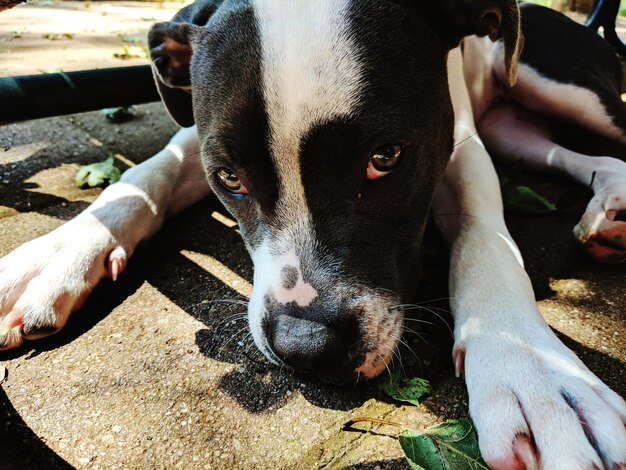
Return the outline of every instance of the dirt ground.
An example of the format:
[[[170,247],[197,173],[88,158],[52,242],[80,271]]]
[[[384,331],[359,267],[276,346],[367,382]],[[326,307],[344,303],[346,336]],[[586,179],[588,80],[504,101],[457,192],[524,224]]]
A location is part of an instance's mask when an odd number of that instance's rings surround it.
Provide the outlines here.
[[[407,468],[394,429],[374,426],[369,434],[341,432],[342,423],[359,416],[394,420],[422,428],[468,413],[463,381],[453,378],[450,355],[451,341],[446,325],[433,314],[423,313],[436,324],[422,330],[423,340],[410,335],[406,339],[421,360],[408,370],[431,380],[436,392],[419,408],[397,404],[380,393],[377,381],[356,386],[338,386],[263,365],[249,338],[245,323],[230,317],[244,308],[222,300],[244,300],[252,279],[252,267],[240,237],[217,201],[210,199],[171,220],[160,234],[139,250],[118,283],[104,282],[61,334],[0,355],[0,368],[7,367],[8,377],[0,387],[0,469],[133,468],[181,468],[188,469],[255,468],[282,469]],[[111,124],[98,112],[14,124],[0,128],[0,257],[24,242],[49,231],[71,218],[97,197],[99,190],[78,190],[72,181],[79,166],[99,161],[112,152],[120,169],[143,161],[164,145],[176,129],[159,103],[137,107],[135,120],[122,124]],[[625,266],[602,267],[589,260],[579,249],[570,232],[586,203],[584,190],[562,181],[525,173],[522,178],[553,201],[574,190],[579,197],[562,213],[546,217],[507,216],[510,227],[523,252],[542,314],[565,343],[574,350],[597,375],[622,395],[626,395],[626,325]],[[141,35],[150,23],[143,18],[168,18],[181,4],[152,5],[123,2],[93,4],[38,2],[0,14],[0,75],[14,75],[59,67],[65,70],[121,65],[111,54],[123,45],[117,33]],[[431,235],[419,294],[422,301],[447,297],[445,257],[436,237]],[[577,145],[602,153],[626,150],[604,149],[580,132]],[[50,40],[40,35],[74,33],[73,39]],[[445,300],[427,304],[432,307],[447,309]],[[64,18],[63,27],[52,24],[56,17]],[[22,27],[21,38],[9,32]],[[415,362],[405,350],[406,363]]]

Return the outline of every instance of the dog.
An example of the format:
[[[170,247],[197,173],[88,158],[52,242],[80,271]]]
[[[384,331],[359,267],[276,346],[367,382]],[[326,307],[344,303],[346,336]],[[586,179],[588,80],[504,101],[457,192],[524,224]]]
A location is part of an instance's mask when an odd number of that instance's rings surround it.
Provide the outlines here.
[[[374,378],[385,369],[402,334],[403,304],[415,295],[422,237],[431,210],[436,211],[438,228],[450,248],[450,296],[455,322],[453,360],[458,375],[464,374],[483,458],[494,469],[626,469],[626,402],[604,384],[556,337],[539,313],[519,251],[504,222],[499,183],[489,154],[543,171],[563,174],[592,187],[595,194],[574,233],[590,254],[602,262],[626,261],[626,163],[615,158],[583,156],[553,142],[542,117],[569,121],[626,145],[626,108],[620,98],[620,66],[613,52],[599,36],[552,10],[508,0],[201,0],[182,9],[171,22],[154,24],[148,37],[157,86],[171,117],[183,127],[160,153],[127,171],[120,182],[108,187],[87,210],[55,231],[27,243],[0,260],[1,344],[5,350],[59,330],[103,277],[117,279],[139,243],[153,235],[168,217],[213,193],[236,219],[254,264],[254,287],[247,314],[256,346],[272,362],[301,371],[349,380]]]

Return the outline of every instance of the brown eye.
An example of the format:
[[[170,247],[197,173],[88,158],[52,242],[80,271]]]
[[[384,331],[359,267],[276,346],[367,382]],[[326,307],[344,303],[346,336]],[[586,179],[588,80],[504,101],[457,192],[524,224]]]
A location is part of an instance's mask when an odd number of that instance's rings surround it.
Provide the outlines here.
[[[376,150],[369,161],[367,171],[367,180],[376,180],[388,175],[390,173],[397,167],[401,160],[404,148],[400,145],[387,145]]]
[[[235,173],[230,170],[226,168],[222,168],[216,171],[216,178],[225,189],[230,192],[236,195],[245,195],[249,193],[238,177]]]

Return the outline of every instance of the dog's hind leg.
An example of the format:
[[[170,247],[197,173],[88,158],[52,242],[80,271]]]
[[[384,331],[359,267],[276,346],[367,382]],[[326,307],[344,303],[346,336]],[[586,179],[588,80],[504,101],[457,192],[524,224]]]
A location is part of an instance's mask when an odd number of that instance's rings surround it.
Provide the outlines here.
[[[525,44],[520,60],[517,83],[506,91],[507,95],[520,105],[539,114],[575,123],[600,135],[626,145],[626,104],[621,100],[622,70],[620,62],[612,48],[594,31],[551,9],[525,3],[522,7],[522,27],[525,38]],[[503,51],[496,46],[493,65],[493,71],[501,83],[507,83]]]
[[[125,172],[120,182],[108,187],[91,206],[74,219],[42,237],[32,240],[0,259],[0,350],[19,346],[24,339],[34,339],[54,333],[64,326],[71,313],[79,308],[94,287],[105,277],[116,278],[139,243],[155,233],[166,218],[207,195],[209,188],[201,161],[196,129],[192,128],[179,131],[166,148],[153,157]]]
[[[514,105],[497,105],[484,114],[479,125],[481,138],[493,156],[503,160],[513,162],[522,160],[524,165],[536,170],[561,174],[571,178],[585,185],[591,185],[594,192],[594,196],[580,222],[574,229],[575,236],[593,257],[603,262],[614,263],[626,261],[626,163],[615,158],[584,155],[567,149],[552,141],[548,127],[542,123],[542,119],[533,113]]]
[[[433,213],[438,226],[450,246],[450,295],[455,324],[454,360],[459,374],[464,370],[469,394],[469,410],[478,431],[481,453],[490,467],[507,470],[529,468],[561,469],[622,468],[626,463],[626,403],[598,379],[554,334],[538,311],[530,281],[523,267],[521,256],[505,225],[498,179],[489,155],[476,133],[470,101],[462,74],[460,51],[452,51],[449,62],[451,91],[456,116],[455,137],[457,145],[433,203]]]

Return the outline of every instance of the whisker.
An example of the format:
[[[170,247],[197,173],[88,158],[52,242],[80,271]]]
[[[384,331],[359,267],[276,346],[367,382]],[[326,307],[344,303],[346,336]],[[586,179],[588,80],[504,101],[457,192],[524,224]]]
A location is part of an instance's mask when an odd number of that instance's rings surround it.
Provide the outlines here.
[[[403,331],[406,332],[416,335],[419,339],[427,345],[429,345],[429,343],[422,334],[412,329],[407,327],[403,327]]]
[[[437,218],[450,216],[459,217],[466,217],[473,218],[477,220],[483,220],[478,216],[470,214],[466,214],[461,212],[451,212],[449,213],[432,213],[433,218]]]
[[[242,355],[248,359],[250,361],[258,365],[263,366],[264,369],[271,366],[271,363],[267,362],[266,358],[261,354],[259,359],[258,357],[258,359],[249,354],[249,348],[243,352]],[[255,349],[254,353],[259,354],[259,350]],[[262,362],[262,360],[265,360],[266,362]]]
[[[385,344],[385,348],[386,346],[392,353],[392,366],[393,364],[393,358],[394,356],[398,358],[401,370],[402,370],[404,376],[407,376],[406,371],[403,364],[401,355],[397,349],[393,349],[388,345]]]
[[[200,310],[204,310],[204,308],[208,308],[210,310],[214,304],[227,304],[229,307],[233,305],[239,305],[243,306],[247,308],[249,303],[246,301],[235,299],[217,299],[215,300],[203,300],[199,302],[185,306],[184,309],[192,311],[197,309],[201,306]]]
[[[483,131],[499,123],[499,120],[497,120],[484,126],[480,129],[466,138],[456,143],[455,142],[454,149],[455,149],[471,139],[477,136]]]
[[[246,326],[238,331],[234,334],[231,337],[218,351],[218,354],[222,354],[221,353],[237,336],[248,328],[248,327],[247,323]]]
[[[249,332],[239,343],[238,341],[238,346],[239,346],[235,352],[235,359],[238,363],[238,357],[240,350],[247,344],[245,344],[248,339],[252,336],[252,332]]]
[[[241,305],[248,307],[249,303],[250,302],[246,301],[235,299],[218,299],[207,302],[210,304],[217,303],[219,303],[236,304]]]
[[[219,330],[221,326],[230,322],[237,323],[241,321],[247,320],[247,312],[240,312],[228,316],[228,317],[221,320],[214,328],[215,331]]]
[[[415,304],[399,304],[402,305],[419,305],[437,302],[442,301],[447,301],[456,299],[453,297],[442,297],[440,298],[430,299],[414,303]]]
[[[391,337],[407,348],[413,355],[416,359],[420,368],[420,374],[423,374],[423,368],[422,363],[420,359],[414,350],[404,341],[400,338],[396,337],[392,334]]]
[[[390,378],[390,380],[393,380],[393,375],[392,377],[391,371],[388,364],[385,360],[380,353],[377,352],[378,357],[382,360],[385,365],[386,368]]]
[[[437,313],[437,310],[442,311],[449,314],[450,312],[444,309],[433,307],[428,307],[416,305],[412,306],[403,307],[404,310],[424,310],[431,313],[440,319],[446,326],[452,336],[454,336],[451,326],[448,322],[441,314]]]
[[[411,318],[406,318],[405,316],[404,320],[407,321],[412,321],[418,323],[426,324],[434,326],[440,326],[436,323],[424,320]]]

